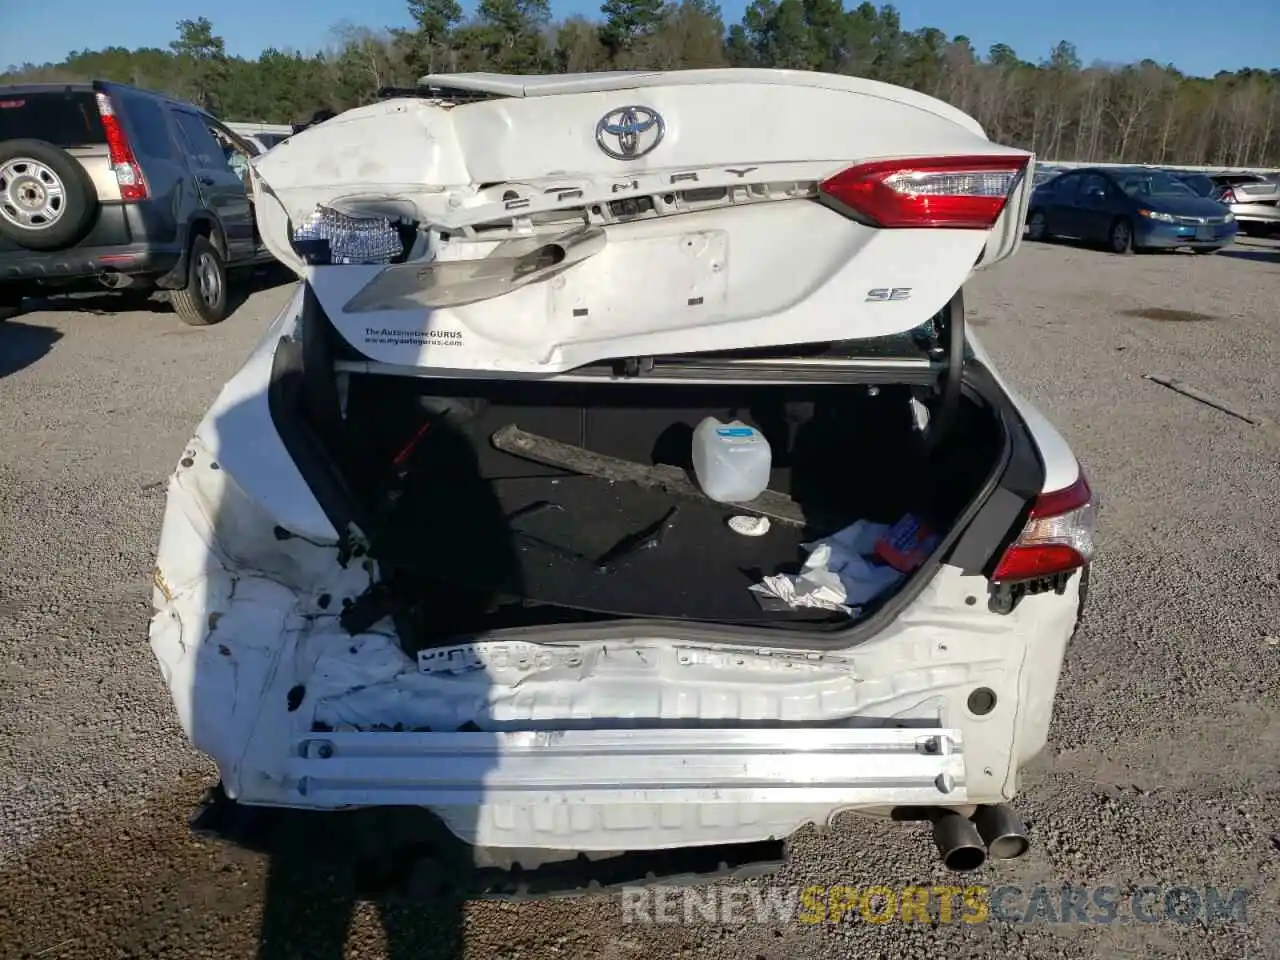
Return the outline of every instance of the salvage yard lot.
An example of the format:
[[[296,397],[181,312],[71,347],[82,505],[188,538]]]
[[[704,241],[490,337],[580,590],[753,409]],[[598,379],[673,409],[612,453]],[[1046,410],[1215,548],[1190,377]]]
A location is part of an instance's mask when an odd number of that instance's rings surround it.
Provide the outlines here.
[[[971,883],[1249,888],[1247,922],[1081,925],[796,923],[668,926],[623,925],[617,897],[526,904],[421,902],[404,895],[424,872],[409,862],[353,861],[357,842],[296,821],[273,841],[270,856],[194,840],[185,827],[212,769],[186,747],[145,638],[152,559],[168,475],[198,417],[289,295],[290,285],[263,286],[221,327],[188,329],[163,308],[127,311],[110,299],[53,303],[0,327],[0,852],[0,956],[340,958],[420,957],[658,957],[1043,956],[1280,956],[1280,271],[1280,243],[1244,239],[1219,255],[1116,256],[1080,247],[1032,244],[968,286],[968,317],[1005,374],[1064,430],[1102,499],[1099,548],[1086,623],[1068,653],[1048,751],[1030,767],[1019,806],[1030,822],[1034,847],[1025,859],[984,868]],[[925,829],[843,819],[825,836],[809,830],[796,838],[782,885],[932,885],[958,882],[939,868]],[[1146,374],[1181,380],[1262,423],[1255,425],[1160,386]]]

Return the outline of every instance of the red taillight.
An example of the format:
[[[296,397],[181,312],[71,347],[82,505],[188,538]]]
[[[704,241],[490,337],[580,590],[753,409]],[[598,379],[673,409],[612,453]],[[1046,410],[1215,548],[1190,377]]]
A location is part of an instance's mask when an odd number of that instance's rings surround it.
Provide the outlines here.
[[[109,151],[109,158],[119,185],[122,201],[146,200],[150,194],[141,169],[137,162],[119,119],[115,113],[113,104],[107,94],[98,91],[95,97]]]
[[[1036,498],[1025,526],[1015,541],[1007,548],[991,578],[995,582],[1019,581],[1040,578],[1073,571],[1087,565],[1093,558],[1096,508],[1087,480],[1082,471],[1077,481],[1067,488],[1043,493]]]
[[[819,187],[821,193],[884,228],[936,227],[958,229],[991,229],[1030,160],[1025,156],[959,156],[955,157],[905,159],[862,164],[843,171],[822,182]]]
[[[1223,192],[1220,202],[1227,204],[1233,204],[1238,202],[1233,189],[1228,189]]]

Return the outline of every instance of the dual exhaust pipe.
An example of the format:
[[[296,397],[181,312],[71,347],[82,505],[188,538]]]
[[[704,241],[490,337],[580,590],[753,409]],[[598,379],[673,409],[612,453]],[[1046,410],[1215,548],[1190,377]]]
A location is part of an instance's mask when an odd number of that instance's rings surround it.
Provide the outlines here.
[[[968,872],[982,867],[989,855],[992,859],[1009,860],[1023,856],[1030,849],[1030,842],[1025,825],[1012,808],[1004,804],[979,806],[970,819],[954,811],[941,811],[933,819],[933,836],[944,866],[956,872]]]

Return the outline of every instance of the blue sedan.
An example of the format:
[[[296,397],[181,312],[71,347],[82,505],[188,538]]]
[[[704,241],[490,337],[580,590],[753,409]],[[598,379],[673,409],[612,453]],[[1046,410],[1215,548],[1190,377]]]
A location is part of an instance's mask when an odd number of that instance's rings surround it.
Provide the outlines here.
[[[1216,201],[1199,196],[1182,181],[1162,171],[1143,168],[1083,168],[1066,172],[1034,189],[1027,213],[1028,239],[1039,240],[1062,237],[1106,244],[1115,253],[1152,249],[1185,247],[1210,254],[1233,242],[1239,229],[1231,210]]]

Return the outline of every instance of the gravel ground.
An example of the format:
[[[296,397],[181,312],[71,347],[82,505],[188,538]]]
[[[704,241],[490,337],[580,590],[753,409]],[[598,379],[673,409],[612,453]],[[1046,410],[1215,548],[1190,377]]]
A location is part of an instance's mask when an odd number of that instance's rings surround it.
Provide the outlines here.
[[[8,957],[417,957],[596,958],[983,957],[1280,956],[1280,428],[1252,425],[1143,379],[1148,374],[1173,377],[1222,398],[1253,417],[1280,422],[1280,245],[1247,240],[1220,255],[1119,257],[1082,248],[1028,244],[1017,258],[977,278],[968,292],[972,321],[1007,376],[1048,413],[1072,442],[1105,500],[1089,617],[1066,662],[1050,749],[1027,772],[1021,804],[1037,842],[1026,859],[987,868],[974,882],[1024,886],[1074,884],[1249,887],[1248,922],[1115,924],[763,924],[623,925],[615,896],[518,904],[425,902],[390,892],[389,875],[352,858],[321,822],[294,822],[271,841],[272,856],[194,839],[185,826],[212,769],[185,747],[145,639],[151,564],[167,475],[197,418],[290,292],[262,283],[226,324],[206,331],[186,328],[162,307],[126,311],[119,300],[62,301],[0,326],[0,819],[0,955]],[[827,833],[797,836],[782,884],[948,884],[921,829],[907,826],[870,827],[848,817]]]

